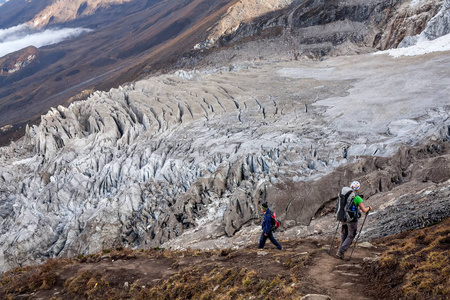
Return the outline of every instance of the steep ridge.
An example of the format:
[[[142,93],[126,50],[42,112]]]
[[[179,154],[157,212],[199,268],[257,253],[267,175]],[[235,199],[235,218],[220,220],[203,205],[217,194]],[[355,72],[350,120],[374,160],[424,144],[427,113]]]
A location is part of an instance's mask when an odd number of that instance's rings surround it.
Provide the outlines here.
[[[96,14],[84,16],[63,24],[68,27],[82,27],[95,29],[89,33],[64,42],[39,49],[41,53],[41,59],[11,75],[5,74],[0,75],[0,127],[9,126],[12,132],[25,128],[26,122],[33,122],[52,107],[70,104],[71,99],[83,99],[94,90],[107,90],[120,84],[131,81],[144,74],[163,69],[196,44],[201,38],[200,32],[204,32],[226,8],[230,1],[200,0],[186,2],[153,0],[155,1],[134,1],[97,10]],[[10,140],[5,133],[0,138],[0,145],[7,145]]]
[[[0,12],[0,28],[7,28],[19,25],[27,22],[33,18],[38,12],[42,10],[46,7],[51,4],[52,0],[46,0],[44,1],[9,1],[3,4],[2,4]]]
[[[1,7],[0,14],[0,28],[7,28],[26,23],[37,28],[42,28],[67,24],[71,21],[79,22],[84,19],[84,22],[91,17],[94,16],[99,19],[96,23],[111,22],[105,19],[105,15],[111,15],[119,7],[123,11],[123,15],[127,15],[131,5],[123,5],[134,0],[102,0],[104,1],[92,0],[60,1],[51,0],[41,1],[24,1],[10,0]],[[134,11],[135,12],[162,1],[158,0],[154,1],[150,0],[145,3],[133,3]],[[92,24],[92,20],[89,22]]]
[[[98,10],[107,9],[111,6],[123,4],[134,0],[85,0],[77,0],[68,2],[54,1],[36,14],[34,16],[29,22],[36,27],[44,27],[49,25],[60,24],[87,16],[94,15]]]

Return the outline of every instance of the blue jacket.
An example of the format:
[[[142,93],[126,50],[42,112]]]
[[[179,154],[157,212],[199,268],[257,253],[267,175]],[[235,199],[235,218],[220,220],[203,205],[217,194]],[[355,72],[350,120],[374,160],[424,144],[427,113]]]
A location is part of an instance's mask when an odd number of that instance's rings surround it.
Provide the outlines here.
[[[271,223],[272,213],[268,208],[267,210],[263,216],[262,225],[262,229],[264,234],[269,234],[271,231],[272,224]]]

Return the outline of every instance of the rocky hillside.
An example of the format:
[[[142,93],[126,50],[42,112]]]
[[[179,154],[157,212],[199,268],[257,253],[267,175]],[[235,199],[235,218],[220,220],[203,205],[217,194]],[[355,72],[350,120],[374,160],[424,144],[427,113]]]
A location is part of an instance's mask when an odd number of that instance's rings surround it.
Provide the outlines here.
[[[0,75],[7,74],[11,74],[17,72],[31,64],[36,60],[39,59],[39,51],[34,46],[30,46],[14,53],[0,58]]]
[[[396,47],[406,37],[410,37],[420,34],[426,27],[429,21],[436,15],[443,5],[441,0],[417,1],[395,1],[385,0],[351,1],[261,1],[248,0],[242,1],[231,7],[218,23],[210,30],[207,39],[195,47],[199,49],[229,45],[244,44],[243,48],[259,43],[261,39],[270,41],[268,49],[260,50],[259,56],[283,56],[294,59],[304,56],[315,58],[320,58],[326,55],[337,55],[370,52],[374,49],[383,50]],[[448,34],[448,26],[440,26],[439,33],[426,35],[431,38]],[[439,24],[447,22],[442,20]]]
[[[335,226],[331,213],[339,188],[356,179],[361,181],[365,201],[376,208],[376,213],[369,216],[365,233],[366,238],[380,237],[433,224],[449,216],[449,169],[450,109],[448,103],[450,62],[446,48],[420,55],[402,56],[401,52],[383,52],[309,59],[308,55],[284,58],[279,35],[261,35],[267,38],[257,40],[259,28],[252,26],[256,31],[245,37],[240,29],[234,30],[227,47],[216,49],[199,49],[180,59],[177,64],[197,64],[196,70],[188,69],[150,77],[103,92],[93,92],[87,99],[51,109],[36,126],[27,126],[25,137],[0,150],[0,271],[41,262],[50,257],[73,257],[121,247],[150,249],[156,247],[218,249],[244,247],[254,242],[258,231],[259,205],[266,200],[284,222],[280,238],[288,240],[304,237],[328,238]],[[297,21],[285,24],[299,37],[313,36],[319,28],[322,35],[310,43],[314,49],[338,49],[339,45],[328,39],[343,34],[346,46],[367,47],[351,38],[358,31],[368,38],[379,29],[371,23],[380,15],[382,1],[346,2],[331,16],[323,15],[317,7],[334,7],[331,2],[310,1],[304,2],[280,3],[273,16],[288,12]],[[426,2],[390,2],[397,13],[406,7],[420,7],[438,13],[424,32],[448,32],[448,8],[446,2],[437,8]],[[391,15],[386,13],[383,26],[392,22]],[[407,47],[410,53],[424,45]],[[281,54],[271,56],[278,44]],[[359,15],[361,4],[368,12]],[[342,29],[351,24],[352,33]]]
[[[47,0],[43,1],[21,1],[13,0],[6,3],[2,8],[0,24],[0,28],[6,28],[25,23],[38,27],[45,27],[49,25],[60,25],[64,23],[95,14],[99,10],[105,10],[112,6],[126,3],[133,0],[102,0],[104,1],[92,0],[62,1]]]
[[[36,14],[30,22],[33,26],[42,27],[52,24],[60,24],[95,14],[97,10],[106,9],[114,5],[118,5],[132,1],[133,0],[78,0],[76,1],[55,1]]]

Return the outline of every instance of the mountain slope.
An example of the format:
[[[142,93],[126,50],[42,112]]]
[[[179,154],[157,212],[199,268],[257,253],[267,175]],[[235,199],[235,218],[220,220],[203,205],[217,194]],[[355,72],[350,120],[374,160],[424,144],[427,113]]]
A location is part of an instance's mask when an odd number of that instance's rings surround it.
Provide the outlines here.
[[[28,22],[38,13],[46,7],[52,3],[52,0],[38,1],[19,1],[15,0],[4,3],[0,8],[0,28],[4,29]]]
[[[299,299],[305,295],[318,294],[324,299],[382,299],[398,299],[404,297],[419,299],[446,299],[450,293],[448,287],[449,273],[441,270],[448,269],[449,223],[448,219],[440,223],[425,229],[377,240],[374,244],[359,241],[350,261],[343,261],[327,254],[331,237],[327,240],[304,239],[293,241],[281,241],[286,250],[280,252],[271,245],[267,245],[265,251],[257,251],[255,244],[239,250],[195,251],[174,251],[158,248],[146,250],[116,249],[106,249],[96,254],[69,259],[49,260],[42,266],[15,269],[1,276],[0,295],[5,298],[15,297],[63,299],[81,297],[89,299],[141,299],[214,298],[233,299],[239,296],[254,299]]]
[[[68,105],[71,97],[82,99],[93,90],[107,89],[132,80],[146,72],[162,69],[195,45],[200,39],[198,32],[203,32],[222,12],[229,1],[197,1],[183,2],[177,1],[135,1],[101,10],[91,16],[82,16],[78,19],[64,24],[66,26],[82,26],[94,29],[91,33],[54,45],[39,49],[41,58],[13,75],[4,74],[0,76],[0,128],[9,125],[12,131],[16,130],[27,122],[33,122],[50,108],[61,104]],[[9,143],[9,139],[4,138],[2,144]]]

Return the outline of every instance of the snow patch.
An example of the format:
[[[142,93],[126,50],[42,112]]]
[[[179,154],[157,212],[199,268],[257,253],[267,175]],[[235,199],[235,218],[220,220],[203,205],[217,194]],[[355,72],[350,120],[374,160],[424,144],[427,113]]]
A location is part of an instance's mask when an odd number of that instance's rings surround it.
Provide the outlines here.
[[[196,219],[196,224],[197,222],[198,227],[200,227],[205,224],[209,223],[215,220],[222,219],[224,215],[227,208],[228,199],[226,198],[221,198],[221,199],[214,201],[210,204],[208,208],[208,212],[204,217]]]
[[[36,156],[30,158],[17,161],[13,161],[12,164],[15,165],[24,165],[29,164],[35,162],[36,162]]]
[[[410,3],[409,8],[414,8],[422,4],[422,1],[420,0],[414,0]]]
[[[448,35],[443,36],[431,41],[427,40],[424,38],[419,39],[415,45],[405,48],[390,49],[390,50],[376,52],[371,55],[376,55],[387,54],[393,57],[397,58],[403,56],[414,56],[423,55],[428,53],[439,52],[450,51],[450,34],[446,34]]]

